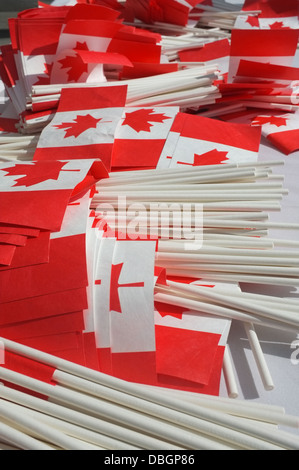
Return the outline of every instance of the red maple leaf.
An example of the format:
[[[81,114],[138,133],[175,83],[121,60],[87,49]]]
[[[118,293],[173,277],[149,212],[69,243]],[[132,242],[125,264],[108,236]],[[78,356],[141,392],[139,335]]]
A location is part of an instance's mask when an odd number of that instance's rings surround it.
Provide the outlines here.
[[[259,116],[253,120],[252,124],[261,126],[265,124],[275,125],[276,127],[285,126],[286,126],[287,122],[287,118],[278,116]]]
[[[37,78],[38,80],[33,84],[36,85],[45,85],[49,84],[50,77],[53,66],[53,63],[49,63],[51,64],[44,63],[44,74],[42,75],[38,75]]]
[[[269,23],[269,28],[272,29],[290,29],[290,27],[286,26],[285,27],[283,21],[276,21],[274,23],[270,24]]]
[[[208,165],[219,164],[229,159],[226,156],[228,152],[224,151],[220,151],[216,149],[207,152],[203,154],[197,155],[199,154],[194,154],[194,159],[193,163],[188,163],[180,161],[178,161],[179,164],[183,164],[187,165],[196,166]]]
[[[250,24],[250,26],[255,27],[259,27],[259,20],[257,16],[248,16],[247,21],[246,19],[246,23]]]
[[[17,164],[13,167],[4,168],[3,171],[7,172],[7,176],[24,175],[16,180],[16,183],[12,186],[24,186],[28,187],[51,179],[55,180],[59,179],[60,171],[81,171],[79,170],[62,170],[63,166],[66,165],[66,162],[54,161],[36,161],[29,164]]]
[[[82,74],[88,71],[88,64],[83,61],[81,57],[75,50],[88,50],[88,47],[86,43],[81,43],[77,42],[75,47],[73,51],[69,51],[71,55],[67,55],[62,59],[57,62],[62,65],[61,69],[67,69],[68,81],[72,82],[76,82],[81,78]]]
[[[57,128],[66,130],[64,138],[70,137],[72,136],[77,137],[87,130],[91,128],[96,128],[98,123],[103,119],[101,118],[97,119],[89,114],[85,115],[79,115],[75,118],[73,122],[67,122],[52,126]]]
[[[127,113],[123,122],[122,125],[127,125],[134,129],[136,132],[145,131],[150,132],[151,128],[154,125],[151,123],[162,123],[166,120],[171,118],[162,113],[155,113],[153,109],[148,109],[142,108],[135,111]]]

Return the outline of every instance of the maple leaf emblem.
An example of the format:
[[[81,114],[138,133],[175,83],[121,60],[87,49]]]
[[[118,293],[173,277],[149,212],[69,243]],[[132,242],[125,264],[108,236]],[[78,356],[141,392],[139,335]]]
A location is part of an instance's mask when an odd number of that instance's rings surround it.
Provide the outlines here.
[[[180,161],[178,161],[178,164],[182,164],[194,166],[210,165],[223,163],[225,161],[229,159],[225,156],[229,153],[225,151],[220,151],[216,149],[207,152],[203,154],[197,155],[199,154],[194,154],[194,159],[193,163],[188,163]]]
[[[137,132],[143,131],[150,132],[153,125],[152,123],[162,123],[166,120],[171,118],[163,113],[155,113],[153,109],[142,108],[131,112],[126,113],[124,120],[122,125],[128,125]]]
[[[101,118],[97,119],[89,114],[85,115],[79,115],[75,118],[73,122],[67,122],[56,125],[52,127],[65,130],[65,134],[64,139],[72,136],[76,138],[80,135],[87,130],[91,128],[96,128],[98,123],[103,119]],[[107,120],[102,122],[108,122]]]
[[[44,71],[43,75],[38,75],[37,77],[37,81],[33,84],[36,85],[45,85],[49,84],[50,76],[52,71],[53,65],[53,63],[47,64],[48,63],[44,63]]]
[[[255,27],[259,27],[259,20],[257,16],[248,16],[247,20],[246,21],[250,26]]]
[[[283,21],[277,21],[271,24],[269,24],[269,28],[272,29],[290,29],[290,27],[284,25]]]
[[[24,186],[28,187],[49,180],[57,180],[59,177],[61,171],[81,171],[79,170],[62,170],[63,166],[66,165],[66,162],[54,161],[36,161],[29,164],[16,164],[14,167],[2,168],[2,171],[8,172],[6,176],[17,176],[24,175],[17,179],[15,184],[12,186]]]
[[[76,82],[81,78],[82,74],[88,71],[88,64],[83,61],[81,57],[75,50],[88,50],[88,47],[86,43],[81,43],[77,42],[74,50],[69,52],[69,55],[67,55],[62,59],[57,62],[61,64],[61,69],[67,69],[68,81],[72,82]]]
[[[275,125],[276,127],[285,126],[286,126],[287,122],[287,118],[278,116],[260,116],[256,118],[252,121],[253,126],[254,125],[259,125],[261,126],[267,124],[271,125]]]

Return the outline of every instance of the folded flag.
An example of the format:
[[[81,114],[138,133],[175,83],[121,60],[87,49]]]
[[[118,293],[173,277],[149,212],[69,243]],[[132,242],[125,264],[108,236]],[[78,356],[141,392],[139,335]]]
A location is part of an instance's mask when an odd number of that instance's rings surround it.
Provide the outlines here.
[[[65,88],[62,91],[58,109],[50,123],[44,128],[40,136],[34,156],[34,160],[81,159],[100,158],[109,172],[111,167],[111,157],[116,126],[121,118],[126,101],[127,86],[116,85],[107,87]]]
[[[97,258],[94,279],[93,310],[96,345],[98,350],[100,369],[105,372],[124,379],[137,382],[155,384],[156,380],[154,309],[153,300],[154,278],[155,242],[149,241],[118,240],[112,237],[101,237]],[[130,269],[134,262],[134,270]]]
[[[258,115],[252,122],[252,126],[260,126],[262,131],[262,135],[275,147],[283,153],[287,155],[299,149],[299,112],[293,113],[270,115]]]
[[[87,192],[97,179],[107,174],[101,161],[90,160],[72,161],[64,161],[43,161],[8,163],[0,165],[0,222],[4,224],[18,225],[52,231],[60,230],[65,212],[68,203]]]
[[[227,123],[200,116],[181,113],[177,116],[178,122],[173,125],[174,132],[170,136],[172,149],[172,153],[163,153],[161,162],[167,168],[167,160],[170,168],[180,165],[187,165],[195,166],[221,163],[227,162],[256,161],[258,154],[261,134],[259,129],[246,124],[241,124]],[[168,142],[166,141],[165,146],[168,151]]]
[[[111,166],[114,168],[130,168],[137,167],[144,168],[146,167],[155,168],[157,164],[175,117],[179,110],[177,106],[167,107],[162,106],[149,108],[138,107],[134,108],[128,107],[124,109],[122,117],[116,128],[112,156],[112,161]]]
[[[228,79],[229,82],[233,82],[241,59],[259,62],[275,64],[279,65],[292,66],[297,47],[298,41],[299,31],[294,29],[286,30],[260,30],[234,29],[231,33],[231,46]]]

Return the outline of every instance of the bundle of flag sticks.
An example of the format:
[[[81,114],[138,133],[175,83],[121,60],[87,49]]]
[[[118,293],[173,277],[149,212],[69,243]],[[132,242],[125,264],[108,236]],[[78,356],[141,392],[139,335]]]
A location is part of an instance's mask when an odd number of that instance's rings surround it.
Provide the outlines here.
[[[293,63],[298,43],[298,0],[277,9],[277,2],[244,1],[239,6],[223,1],[174,0],[149,2],[92,0],[59,7],[41,6],[21,13],[9,22],[12,44],[1,47],[0,180],[0,283],[0,387],[0,448],[43,450],[69,449],[104,450],[298,450],[299,417],[285,412],[284,407],[238,400],[239,390],[227,339],[233,321],[242,325],[265,390],[272,391],[275,385],[258,337],[258,327],[296,335],[299,327],[297,299],[243,291],[240,285],[299,288],[299,241],[270,237],[273,229],[297,231],[299,224],[273,221],[270,213],[282,211],[282,200],[289,194],[281,175],[272,170],[284,159],[259,159],[261,136],[285,155],[298,150],[299,121],[296,85],[297,69]],[[228,398],[218,397],[221,373],[225,381]]]
[[[1,425],[1,438],[6,446],[32,450],[49,450],[53,449],[76,450],[99,450],[103,449],[126,450],[159,449],[166,450],[298,450],[299,439],[290,432],[279,430],[276,425],[297,426],[298,422],[296,417],[285,415],[283,409],[267,405],[252,404],[249,406],[238,400],[233,402],[215,397],[187,395],[177,392],[163,391],[132,384],[80,366],[2,338],[1,340],[7,350],[37,361],[54,369],[53,379],[57,385],[49,385],[41,381],[1,368],[0,375],[2,379],[34,391],[48,397],[48,401],[38,397],[31,396],[21,391],[8,389],[3,384],[0,388],[1,401],[0,414],[3,421]]]

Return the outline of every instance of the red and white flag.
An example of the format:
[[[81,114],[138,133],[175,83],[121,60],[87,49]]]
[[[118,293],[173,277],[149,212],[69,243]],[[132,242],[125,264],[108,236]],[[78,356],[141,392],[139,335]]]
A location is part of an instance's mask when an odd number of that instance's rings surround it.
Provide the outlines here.
[[[231,33],[231,46],[228,79],[229,82],[234,81],[240,61],[242,59],[251,61],[275,64],[279,65],[292,66],[298,43],[299,31],[294,29],[286,30],[260,30],[234,29]]]
[[[120,85],[103,87],[69,88],[62,89],[60,103],[54,117],[41,133],[34,156],[34,160],[81,159],[100,158],[108,170],[110,171],[112,151],[116,126],[121,118],[126,101],[127,87]]]
[[[288,0],[283,2],[279,0],[270,0],[266,2],[259,0],[245,0],[242,9],[245,15],[238,15],[234,28],[243,29],[257,28],[264,29],[298,29],[299,25],[299,6],[297,0]],[[246,15],[246,11],[250,11],[255,10],[259,12],[257,15]]]
[[[229,66],[230,52],[230,43],[228,39],[220,39],[203,45],[197,48],[185,49],[178,51],[179,58],[181,62],[203,62],[207,65],[214,65],[216,64],[220,72],[225,79],[228,73]]]
[[[154,273],[156,241],[141,241],[121,240],[116,242],[115,249],[113,255],[111,270],[110,299],[110,329],[112,374],[127,380],[149,383],[155,383],[156,377],[156,356],[154,314]]]
[[[107,176],[107,172],[100,161],[90,160],[84,160],[64,161],[43,161],[8,163],[0,164],[0,223],[38,228],[43,230],[56,231],[60,230],[65,212],[68,203],[82,195],[101,177]]]
[[[261,134],[260,130],[249,125],[245,124],[240,124],[228,123],[195,115],[181,114],[178,118],[180,126],[172,136],[173,150],[173,154],[164,155],[164,168],[168,159],[170,168],[182,165],[196,166],[232,162],[252,162],[256,161],[258,154]]]
[[[156,380],[154,310],[153,298],[154,278],[155,242],[124,240],[118,240],[112,237],[103,237],[100,242],[97,260],[94,288],[94,321],[96,344],[98,350],[100,367],[102,371],[127,380],[154,384]]]
[[[149,108],[137,107],[136,108],[126,107],[116,129],[112,155],[112,168],[131,168],[135,167],[148,168],[155,168],[157,164],[175,117],[179,111],[179,107],[153,107]]]
[[[181,0],[143,0],[139,2],[135,2],[134,0],[127,0],[127,6],[134,17],[146,23],[161,22],[186,26],[188,22],[189,14],[191,7],[190,2],[186,2]]]
[[[273,146],[286,155],[287,155],[299,149],[299,112],[293,113],[270,115],[258,115],[252,122],[252,126],[260,126],[262,130],[262,134]]]
[[[50,75],[54,60],[61,30],[63,23],[63,17],[61,18],[20,18],[16,19],[14,24],[16,31],[16,36],[18,55],[17,55],[20,73],[22,77],[27,95],[31,94],[31,87],[34,85],[45,85],[50,83]]]
[[[122,23],[115,20],[119,15],[119,13],[111,9],[94,5],[81,5],[71,9],[65,20],[65,24],[61,32],[59,39],[55,58],[51,72],[50,83],[87,82],[97,82],[106,81],[103,71],[103,64],[93,63],[87,63],[80,54],[81,51],[86,52],[88,51],[102,53],[106,52],[109,45],[116,32],[122,27]]]

